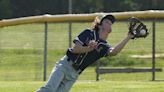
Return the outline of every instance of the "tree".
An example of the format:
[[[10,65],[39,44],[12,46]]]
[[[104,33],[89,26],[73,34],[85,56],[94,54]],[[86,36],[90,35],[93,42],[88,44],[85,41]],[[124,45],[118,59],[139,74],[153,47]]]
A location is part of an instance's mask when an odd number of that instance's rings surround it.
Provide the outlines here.
[[[68,13],[68,0],[11,0],[12,4],[13,11],[14,13],[13,17],[17,17],[30,16],[38,15],[47,14],[63,14]]]
[[[98,12],[102,12],[104,8],[103,4],[103,0],[73,0],[73,13],[89,13]]]
[[[67,14],[68,12],[68,1],[70,0],[0,0],[0,19],[5,18],[14,18],[18,17],[31,16],[47,14],[54,14],[52,15],[59,14]],[[148,10],[157,9],[162,10],[164,9],[163,5],[164,6],[163,0],[72,0],[72,13],[85,13],[104,12],[118,12],[131,11]]]
[[[11,18],[13,14],[11,7],[10,0],[0,0],[0,19]]]

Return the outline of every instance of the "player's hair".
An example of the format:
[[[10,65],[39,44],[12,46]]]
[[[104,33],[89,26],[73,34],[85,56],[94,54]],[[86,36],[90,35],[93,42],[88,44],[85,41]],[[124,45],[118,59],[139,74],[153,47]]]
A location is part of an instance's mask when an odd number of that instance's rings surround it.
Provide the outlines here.
[[[96,17],[92,24],[92,28],[93,30],[98,31],[99,30],[100,20],[98,17]]]
[[[97,16],[94,21],[92,27],[93,30],[98,31],[99,29],[99,25],[101,25],[104,19],[107,19],[111,21],[112,23],[112,25],[115,21],[116,20],[114,16],[112,15],[107,15],[103,16]]]

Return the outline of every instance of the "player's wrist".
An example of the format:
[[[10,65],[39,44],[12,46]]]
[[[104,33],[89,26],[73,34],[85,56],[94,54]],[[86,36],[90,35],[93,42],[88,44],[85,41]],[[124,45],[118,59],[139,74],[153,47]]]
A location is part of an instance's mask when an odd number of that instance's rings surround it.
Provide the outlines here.
[[[127,38],[128,39],[133,39],[134,37],[135,36],[130,33],[128,33]]]

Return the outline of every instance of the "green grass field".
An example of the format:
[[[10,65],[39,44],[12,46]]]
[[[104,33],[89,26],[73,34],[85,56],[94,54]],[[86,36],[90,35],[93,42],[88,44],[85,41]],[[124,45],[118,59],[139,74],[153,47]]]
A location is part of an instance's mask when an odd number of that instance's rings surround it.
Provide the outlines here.
[[[44,36],[44,24],[29,24],[27,25],[23,25],[1,28],[0,29],[0,88],[0,92],[23,92],[33,92],[44,84],[44,82],[41,82],[43,78],[43,58]],[[158,81],[152,82],[151,73],[126,73],[118,74],[120,73],[112,74],[108,74],[100,75],[100,81],[95,83],[95,78],[96,76],[95,71],[95,67],[91,66],[83,72],[80,76],[77,83],[73,87],[72,92],[132,92],[164,92],[164,87],[162,86],[164,82]],[[152,45],[152,41],[151,34],[152,36],[151,28],[151,22],[146,22],[150,31],[149,36],[145,39],[131,40],[124,49],[118,56],[108,59],[104,58],[100,60],[103,66],[112,67],[152,67],[151,59],[136,59],[128,57],[131,55],[144,55],[151,54]],[[48,61],[47,74],[47,79],[56,61],[58,61],[65,53],[68,46],[68,24],[65,23],[57,24],[50,23],[48,29],[48,58],[47,56]],[[112,46],[115,46],[120,40],[126,36],[127,32],[127,22],[119,22],[113,25],[113,31],[108,39],[108,43],[109,41]],[[163,44],[164,35],[163,31],[164,27],[162,22],[158,22],[156,25],[157,32],[156,33],[156,53],[164,53],[164,42]],[[90,23],[74,23],[72,27],[72,38],[74,38],[85,28],[90,27]],[[163,68],[164,70],[164,57],[156,59],[156,67]],[[164,80],[164,72],[160,72],[156,73],[156,80]]]
[[[164,82],[158,82],[142,81],[122,81],[102,81],[98,82],[92,81],[77,81],[73,87],[70,92],[163,92],[164,90],[164,86],[163,88]],[[37,88],[45,84],[42,82],[32,82],[18,81],[15,81],[11,82],[0,82],[1,86],[0,87],[0,91],[3,92],[33,92],[37,90]]]

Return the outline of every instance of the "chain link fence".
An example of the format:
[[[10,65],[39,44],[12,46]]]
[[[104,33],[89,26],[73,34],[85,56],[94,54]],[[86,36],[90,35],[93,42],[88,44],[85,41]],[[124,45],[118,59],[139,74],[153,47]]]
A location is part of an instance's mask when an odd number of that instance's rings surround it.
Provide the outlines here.
[[[6,27],[0,28],[0,81],[12,81],[10,80],[19,81],[29,80],[35,81],[39,81],[43,80],[44,70],[44,53],[45,29],[45,25],[41,23],[36,24],[28,24]],[[152,21],[144,21],[148,27],[150,33],[148,37],[144,39],[139,39],[131,40],[122,51],[120,54],[114,57],[105,58],[101,59],[101,66],[110,67],[152,67],[152,60],[151,56],[152,52]],[[69,23],[48,23],[47,43],[47,67],[46,78],[48,79],[52,69],[57,61],[64,56],[69,46]],[[164,21],[156,21],[156,51],[157,55],[161,55],[156,58],[156,67],[163,68],[164,66],[164,56],[162,56],[164,52],[164,42],[163,44],[164,36],[164,31],[163,33],[164,25]],[[122,22],[116,22],[113,26],[113,31],[109,36],[107,41],[113,46],[114,46],[124,38],[126,37],[128,30],[128,24],[127,20]],[[106,74],[99,76],[103,80],[151,80],[151,72],[149,73],[145,73],[129,74],[125,73],[121,74],[120,73],[112,74]],[[72,39],[74,39],[80,32],[86,28],[90,28],[93,23],[87,22],[81,22],[79,23],[72,23]],[[96,80],[95,65],[92,66],[85,70],[81,76],[80,74],[79,80]],[[159,80],[164,79],[164,72],[160,72],[156,74],[156,79]],[[134,55],[143,56],[147,56],[147,58],[134,57]]]

